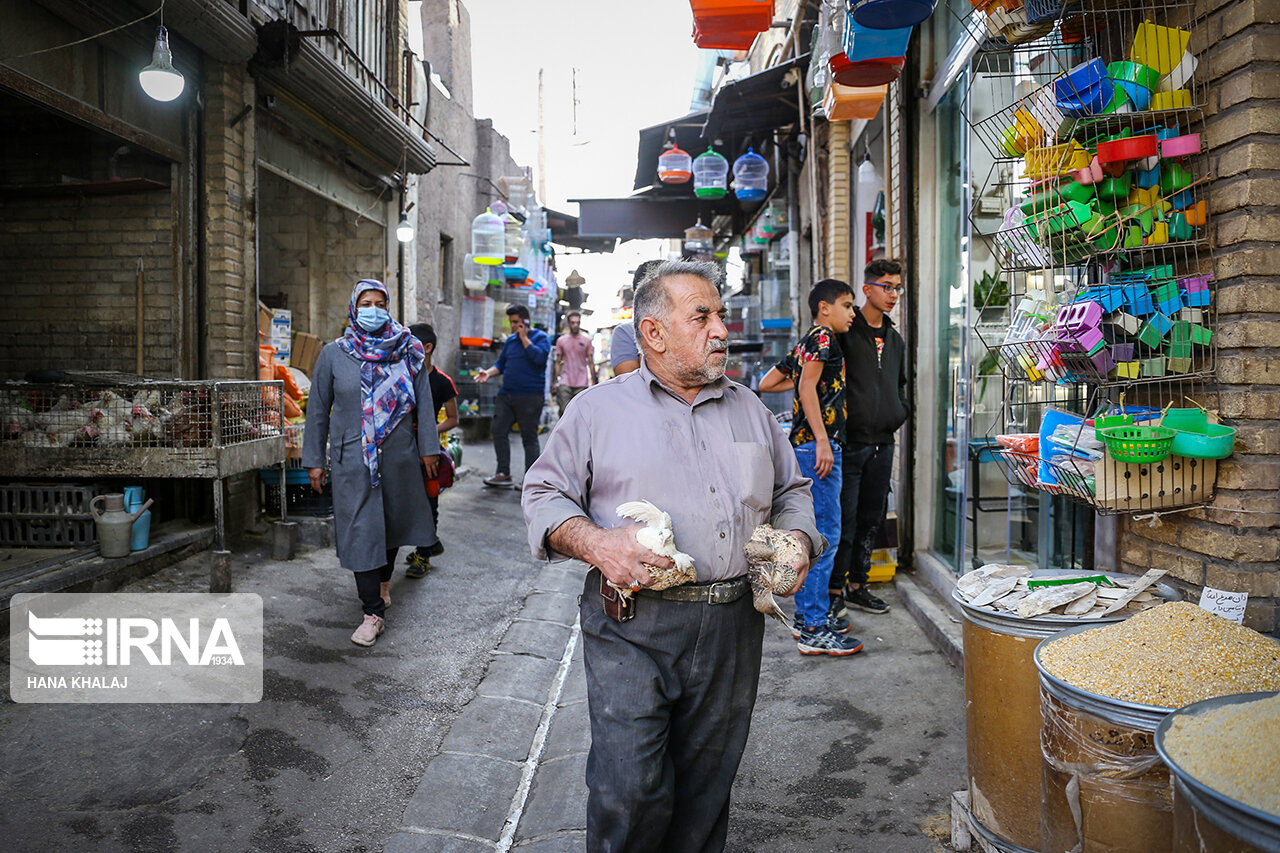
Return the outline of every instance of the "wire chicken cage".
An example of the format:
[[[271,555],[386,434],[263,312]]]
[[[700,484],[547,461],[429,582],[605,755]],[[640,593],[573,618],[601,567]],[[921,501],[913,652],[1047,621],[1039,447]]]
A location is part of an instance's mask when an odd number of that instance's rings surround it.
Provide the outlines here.
[[[11,382],[0,385],[0,475],[18,477],[45,476],[73,477],[140,476],[159,478],[220,478],[267,465],[279,465],[285,456],[281,381],[200,381],[123,381],[50,384]]]
[[[1168,411],[1215,409],[1216,307],[1206,194],[1211,172],[1200,138],[1208,92],[1197,70],[1203,10],[1191,2],[1140,0],[952,0],[951,9],[977,46],[966,95],[970,131],[990,166],[969,215],[974,230],[989,248],[997,271],[980,302],[975,330],[1011,389],[998,420],[995,457],[1010,482],[1085,503],[1101,514],[1136,513],[1205,504],[1213,498],[1218,454],[1153,454],[1150,460],[1116,454],[1107,430],[1122,422],[1136,434],[1156,431]]]

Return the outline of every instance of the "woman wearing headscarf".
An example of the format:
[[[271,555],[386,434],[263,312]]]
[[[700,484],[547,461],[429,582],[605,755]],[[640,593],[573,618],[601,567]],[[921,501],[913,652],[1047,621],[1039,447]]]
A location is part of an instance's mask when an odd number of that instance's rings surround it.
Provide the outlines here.
[[[382,282],[361,279],[352,290],[344,336],[324,346],[314,368],[307,413],[302,460],[315,491],[323,490],[327,450],[332,476],[336,548],[341,565],[353,572],[365,616],[350,639],[358,645],[372,646],[384,629],[384,612],[390,601],[390,585],[397,549],[402,546],[430,546],[436,539],[421,468],[424,464],[430,472],[439,462],[434,416],[419,418],[418,435],[413,434],[414,408],[433,413],[428,371],[421,370],[425,356],[422,344],[387,313],[388,293]]]

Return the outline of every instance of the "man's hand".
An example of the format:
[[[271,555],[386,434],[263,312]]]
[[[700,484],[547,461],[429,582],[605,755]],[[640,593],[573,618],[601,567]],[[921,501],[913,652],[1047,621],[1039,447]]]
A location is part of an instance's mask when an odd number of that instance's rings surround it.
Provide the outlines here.
[[[793,596],[803,585],[810,567],[810,559],[808,555],[812,552],[812,544],[807,534],[799,530],[793,529],[789,531],[799,542],[802,550],[802,556],[798,557],[792,564],[798,572],[798,580],[794,587],[786,593],[784,597]]]
[[[491,368],[486,368],[474,374],[475,380],[479,383],[485,383],[495,374],[490,372]]]
[[[619,587],[635,589],[651,584],[653,579],[644,567],[644,563],[663,568],[670,568],[675,565],[669,557],[660,556],[640,545],[635,536],[636,525],[604,530],[586,518],[579,516],[568,520],[548,536],[548,544],[556,551],[588,563],[600,570],[605,577]]]
[[[309,468],[308,475],[311,486],[316,493],[322,493],[325,480],[325,468]]]
[[[513,315],[511,319],[511,328],[513,333],[517,335],[523,346],[527,347],[530,345],[529,332],[529,328],[527,324]]]
[[[438,472],[439,466],[439,454],[420,457],[425,470],[427,478],[435,478]]]
[[[595,550],[595,556],[590,562],[599,569],[606,578],[621,587],[633,589],[650,585],[654,581],[644,564],[665,568],[672,568],[674,564],[671,558],[655,554],[637,542],[635,533],[637,525],[601,531]]]
[[[833,469],[834,465],[834,454],[829,439],[824,438],[816,439],[815,446],[815,472],[820,479],[825,479]]]

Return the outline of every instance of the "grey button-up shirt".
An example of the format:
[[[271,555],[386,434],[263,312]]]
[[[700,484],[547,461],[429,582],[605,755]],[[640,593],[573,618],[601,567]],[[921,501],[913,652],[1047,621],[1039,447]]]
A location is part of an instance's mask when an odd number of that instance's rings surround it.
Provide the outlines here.
[[[625,501],[648,500],[671,516],[676,548],[692,556],[699,581],[725,580],[747,573],[744,545],[757,525],[768,521],[776,528],[801,530],[811,538],[815,558],[827,545],[816,529],[809,479],[801,476],[790,443],[771,413],[750,390],[725,378],[702,389],[692,405],[662,384],[643,362],[637,371],[587,389],[571,402],[523,482],[522,502],[532,553],[539,559],[566,559],[548,546],[547,537],[571,517],[586,517],[604,529],[637,523],[617,516],[614,509]]]

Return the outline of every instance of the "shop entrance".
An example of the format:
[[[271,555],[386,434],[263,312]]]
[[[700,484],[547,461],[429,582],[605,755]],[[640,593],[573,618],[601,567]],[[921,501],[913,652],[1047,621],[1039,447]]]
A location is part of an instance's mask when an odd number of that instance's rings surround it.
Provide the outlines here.
[[[340,336],[345,327],[347,307],[353,283],[363,278],[381,279],[395,292],[395,281],[387,281],[386,256],[386,228],[383,224],[326,198],[268,170],[260,168],[258,181],[259,203],[259,297],[267,307],[289,310],[293,331],[314,334],[326,343]],[[373,210],[380,215],[383,209],[380,205]]]

